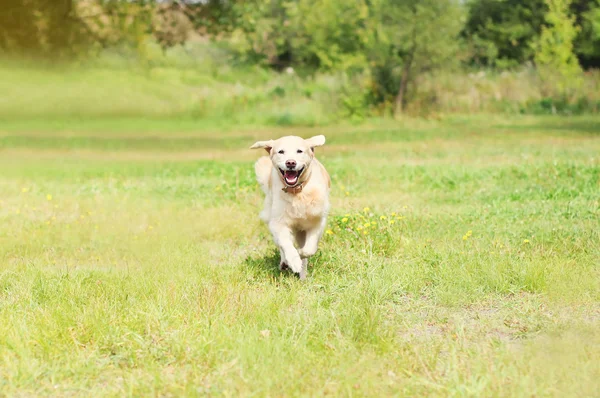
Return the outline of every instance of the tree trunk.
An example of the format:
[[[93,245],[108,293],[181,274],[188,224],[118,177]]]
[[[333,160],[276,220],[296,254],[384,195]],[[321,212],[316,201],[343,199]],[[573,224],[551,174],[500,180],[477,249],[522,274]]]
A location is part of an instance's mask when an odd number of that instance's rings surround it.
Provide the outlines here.
[[[406,92],[408,84],[410,77],[410,72],[412,61],[412,55],[407,61],[404,66],[402,72],[399,90],[395,99],[394,114],[398,115],[402,113],[404,108],[406,97]]]
[[[412,40],[410,52],[408,54],[404,63],[402,72],[400,86],[396,98],[395,97],[394,115],[398,115],[403,112],[406,101],[406,93],[411,76],[412,66],[414,59],[415,54],[417,50],[416,29],[413,29],[412,34]],[[413,14],[416,14],[416,10],[413,10]]]

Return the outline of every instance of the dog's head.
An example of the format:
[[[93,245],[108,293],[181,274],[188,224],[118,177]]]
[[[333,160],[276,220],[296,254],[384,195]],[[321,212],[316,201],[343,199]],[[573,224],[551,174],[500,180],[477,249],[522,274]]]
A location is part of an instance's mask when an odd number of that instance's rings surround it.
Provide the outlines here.
[[[314,147],[325,145],[325,138],[322,134],[308,139],[304,139],[296,136],[286,136],[276,140],[260,141],[251,146],[251,149],[263,148],[268,152],[274,166],[280,173],[285,184],[290,187],[296,186],[303,181],[305,173],[314,157]]]

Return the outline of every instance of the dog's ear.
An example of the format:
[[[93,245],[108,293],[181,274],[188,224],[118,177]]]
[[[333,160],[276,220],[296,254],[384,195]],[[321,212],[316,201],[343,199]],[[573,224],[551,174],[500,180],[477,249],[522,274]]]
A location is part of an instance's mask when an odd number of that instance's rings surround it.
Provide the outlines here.
[[[274,142],[273,140],[268,140],[266,141],[259,141],[253,144],[250,148],[251,149],[253,149],[264,148],[269,154],[273,146]]]
[[[305,140],[306,142],[310,147],[313,152],[315,147],[324,145],[326,141],[326,139],[324,135],[318,135]]]

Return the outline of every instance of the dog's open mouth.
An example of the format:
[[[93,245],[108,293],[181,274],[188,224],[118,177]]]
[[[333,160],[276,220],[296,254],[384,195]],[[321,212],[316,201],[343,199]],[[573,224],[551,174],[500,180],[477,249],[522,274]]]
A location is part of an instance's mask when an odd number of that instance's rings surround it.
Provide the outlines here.
[[[300,176],[304,170],[304,168],[302,168],[302,169],[298,171],[294,170],[280,170],[286,184],[287,185],[291,187],[297,185]]]

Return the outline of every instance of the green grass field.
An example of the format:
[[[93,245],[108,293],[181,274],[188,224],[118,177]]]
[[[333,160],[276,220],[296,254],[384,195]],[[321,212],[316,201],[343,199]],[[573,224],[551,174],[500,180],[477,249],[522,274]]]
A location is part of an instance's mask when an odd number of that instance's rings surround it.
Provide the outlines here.
[[[429,121],[406,120],[351,127],[209,130],[193,120],[28,120],[0,122],[0,396],[177,396],[213,395],[236,396],[528,396],[598,396],[600,381],[600,118],[480,117]],[[266,227],[257,219],[263,199],[253,176],[253,162],[261,153],[247,149],[254,141],[288,134],[307,135],[326,134],[329,143],[317,153],[333,178],[330,224],[305,282],[277,270],[278,257]]]

